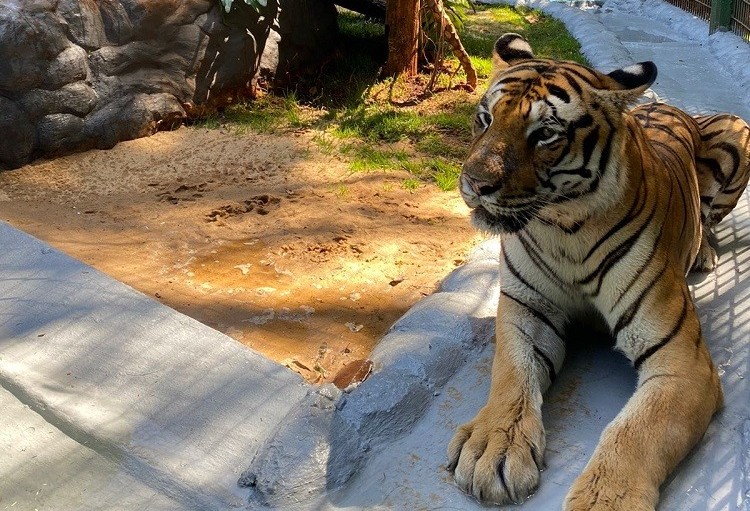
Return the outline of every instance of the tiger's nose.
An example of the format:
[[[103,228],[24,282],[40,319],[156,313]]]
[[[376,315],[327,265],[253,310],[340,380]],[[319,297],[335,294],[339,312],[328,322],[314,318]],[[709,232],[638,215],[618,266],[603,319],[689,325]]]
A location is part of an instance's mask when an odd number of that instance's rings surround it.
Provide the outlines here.
[[[479,180],[470,176],[464,171],[461,175],[459,181],[459,187],[461,195],[467,205],[471,208],[475,208],[481,205],[481,197],[489,195],[501,189],[500,183],[491,183]]]
[[[502,189],[502,185],[500,181],[492,182],[484,181],[470,176],[464,171],[462,173],[460,178],[461,190],[468,192],[477,196],[481,196],[490,195]]]

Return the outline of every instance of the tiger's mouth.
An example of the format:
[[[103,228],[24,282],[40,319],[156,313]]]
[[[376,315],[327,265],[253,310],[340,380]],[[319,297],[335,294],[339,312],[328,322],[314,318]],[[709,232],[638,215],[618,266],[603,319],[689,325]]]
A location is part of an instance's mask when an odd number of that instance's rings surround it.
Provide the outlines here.
[[[534,206],[516,210],[500,213],[492,213],[482,205],[480,205],[472,209],[471,217],[472,223],[477,229],[493,234],[511,234],[519,231],[525,227],[535,216],[538,208]]]

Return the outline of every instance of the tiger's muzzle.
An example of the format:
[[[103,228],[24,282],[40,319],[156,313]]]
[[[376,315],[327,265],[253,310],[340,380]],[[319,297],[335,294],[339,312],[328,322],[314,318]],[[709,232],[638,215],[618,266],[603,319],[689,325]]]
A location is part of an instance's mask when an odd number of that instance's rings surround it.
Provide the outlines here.
[[[538,207],[537,202],[533,196],[527,197],[516,196],[510,200],[503,197],[504,186],[502,181],[490,182],[482,181],[470,176],[464,171],[461,175],[459,181],[460,192],[465,202],[472,210],[472,221],[477,228],[494,234],[511,233],[516,232],[521,229],[534,217]]]
[[[481,205],[481,197],[488,197],[502,190],[502,182],[497,182],[493,183],[481,181],[477,179],[470,177],[466,172],[462,172],[459,181],[459,186],[462,197],[467,204],[472,209]]]

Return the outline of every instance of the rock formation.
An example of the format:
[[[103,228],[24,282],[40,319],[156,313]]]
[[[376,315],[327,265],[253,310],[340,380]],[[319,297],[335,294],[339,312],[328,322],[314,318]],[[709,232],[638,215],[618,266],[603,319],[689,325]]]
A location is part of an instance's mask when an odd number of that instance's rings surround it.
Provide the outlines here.
[[[53,156],[93,148],[109,148],[121,141],[149,135],[159,130],[176,128],[186,117],[197,116],[239,95],[251,92],[259,72],[282,75],[288,80],[301,66],[312,65],[326,54],[336,35],[336,12],[331,0],[269,0],[259,13],[238,0],[227,15],[217,0],[1,0],[0,5],[0,133],[0,168],[16,168],[39,156]]]

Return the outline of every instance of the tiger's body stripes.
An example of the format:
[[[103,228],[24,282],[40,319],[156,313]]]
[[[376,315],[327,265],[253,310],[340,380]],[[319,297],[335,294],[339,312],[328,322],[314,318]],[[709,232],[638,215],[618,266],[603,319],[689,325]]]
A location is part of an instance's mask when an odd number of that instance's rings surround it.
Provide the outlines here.
[[[629,105],[655,80],[656,68],[652,63],[642,63],[604,75],[579,64],[534,58],[526,41],[509,33],[495,43],[498,69],[476,111],[474,140],[460,180],[462,197],[473,210],[472,219],[479,228],[502,235],[501,288],[496,329],[497,342],[489,401],[473,420],[458,429],[449,447],[449,465],[459,486],[483,501],[498,503],[520,502],[537,487],[545,443],[541,414],[542,395],[561,369],[565,355],[564,328],[580,315],[599,315],[613,335],[616,348],[627,356],[638,371],[638,389],[604,433],[587,467],[571,488],[564,506],[566,510],[650,510],[656,507],[660,484],[701,437],[722,400],[719,378],[702,338],[700,324],[684,277],[692,268],[706,272],[716,265],[716,254],[709,241],[710,229],[733,209],[750,177],[750,126],[731,114],[693,117],[667,104],[652,103],[629,110]]]

